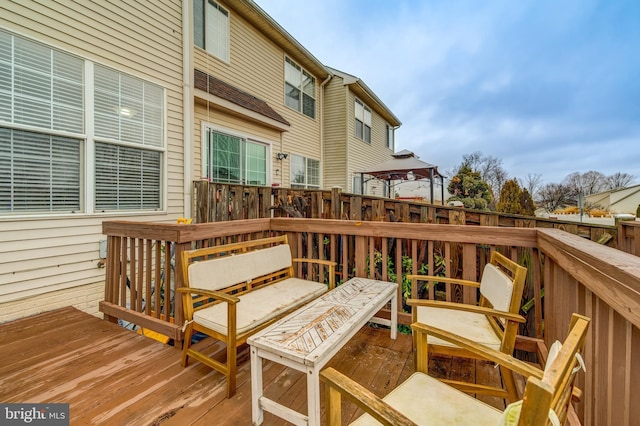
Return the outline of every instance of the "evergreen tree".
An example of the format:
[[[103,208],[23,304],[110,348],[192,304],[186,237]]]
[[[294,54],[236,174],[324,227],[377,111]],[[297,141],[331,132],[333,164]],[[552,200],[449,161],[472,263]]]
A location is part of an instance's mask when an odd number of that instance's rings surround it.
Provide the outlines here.
[[[472,170],[469,164],[463,163],[460,167],[456,175],[452,177],[448,186],[448,191],[453,195],[446,201],[461,201],[466,208],[471,208],[484,210],[493,199],[491,190],[489,186],[481,177],[479,172]]]

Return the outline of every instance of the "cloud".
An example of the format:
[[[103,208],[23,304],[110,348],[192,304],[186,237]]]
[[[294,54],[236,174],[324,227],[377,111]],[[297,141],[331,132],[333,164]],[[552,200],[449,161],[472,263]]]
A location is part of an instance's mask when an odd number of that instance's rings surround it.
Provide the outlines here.
[[[545,182],[558,182],[574,171],[596,170],[606,174],[625,172],[640,178],[640,60],[637,51],[640,41],[640,2],[572,0],[557,2],[545,0],[499,1],[401,1],[331,0],[301,4],[293,0],[258,0],[258,4],[319,59],[328,65],[360,77],[404,123],[396,135],[396,148],[413,150],[425,161],[437,164],[443,170],[451,169],[462,161],[462,156],[477,151],[502,159],[510,177],[523,177],[530,173],[540,173]]]

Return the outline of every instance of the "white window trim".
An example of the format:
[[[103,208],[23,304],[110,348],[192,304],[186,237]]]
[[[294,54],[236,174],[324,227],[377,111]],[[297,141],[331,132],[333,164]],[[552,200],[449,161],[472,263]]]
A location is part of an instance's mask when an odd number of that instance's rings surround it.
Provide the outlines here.
[[[193,47],[197,48],[202,50],[212,57],[223,62],[227,64],[231,64],[231,24],[232,16],[231,12],[228,8],[223,6],[218,2],[214,0],[202,0],[204,9],[204,23],[203,21],[204,29],[203,27],[204,35],[204,48],[197,46],[194,41]],[[207,49],[207,26],[208,28],[207,19],[207,8],[209,7],[209,3],[214,3],[218,7],[226,12],[228,18],[227,20],[228,24],[227,28],[226,47],[226,59],[219,56]],[[196,24],[192,21],[192,25]],[[187,0],[192,1],[194,0]]]
[[[295,153],[291,153],[290,155],[304,159],[305,167],[305,178],[304,189],[322,189],[322,165],[321,160],[314,158]],[[310,185],[308,182],[308,160],[318,161],[318,185]],[[302,184],[293,182],[293,176],[291,172],[291,167],[290,165],[289,178],[289,186],[297,185],[302,186]],[[289,160],[292,161],[292,156]]]
[[[367,104],[357,97],[354,97],[354,132],[354,136],[358,139],[368,144],[372,144],[373,134],[372,124],[373,118],[373,114],[371,108],[368,107]],[[359,103],[363,108],[363,116],[361,121],[356,115],[356,104]],[[363,122],[362,137],[357,136],[356,120]],[[366,140],[365,135],[365,127],[369,127],[369,141]],[[370,121],[368,124],[365,120],[367,111],[369,113]]]
[[[274,141],[270,141],[255,135],[244,133],[237,130],[227,128],[203,121],[201,124],[201,143],[200,150],[201,174],[203,179],[206,179],[208,171],[207,169],[206,146],[208,142],[206,137],[207,129],[209,129],[215,132],[222,133],[248,141],[265,145],[267,147],[266,162],[266,186],[271,186],[273,181],[273,164],[272,160]]]
[[[316,120],[318,116],[318,95],[317,78],[310,72],[303,67],[296,61],[292,58],[286,55],[285,55],[283,63],[283,84],[285,88],[283,92],[283,104],[287,107],[312,120]],[[312,117],[304,113],[304,91],[303,87],[300,87],[300,110],[295,109],[287,104],[286,86],[287,82],[286,77],[286,73],[287,59],[300,68],[301,72],[301,77],[304,71],[305,72],[314,79],[314,94],[313,98],[314,102],[314,116]]]

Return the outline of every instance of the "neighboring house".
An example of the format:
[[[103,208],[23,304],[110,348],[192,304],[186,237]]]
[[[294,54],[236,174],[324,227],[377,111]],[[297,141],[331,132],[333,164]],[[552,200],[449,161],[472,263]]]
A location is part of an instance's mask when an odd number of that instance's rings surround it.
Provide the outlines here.
[[[251,1],[226,1],[194,0],[194,39],[193,60],[196,77],[194,94],[195,102],[193,151],[195,176],[222,182],[305,188],[321,188],[323,97],[323,85],[330,77],[329,70],[256,5]]]
[[[374,165],[390,160],[394,152],[395,144],[394,139],[395,129],[401,125],[400,121],[362,80],[350,74],[331,68],[333,77],[326,86],[325,93],[324,143],[325,171],[325,187],[340,187],[346,192],[361,193],[360,173]],[[364,183],[364,193],[381,196],[389,196],[389,189],[384,181],[372,180]]]
[[[325,67],[251,0],[166,0],[162,2],[135,2],[116,0],[108,2],[0,2],[0,322],[70,305],[97,315],[104,291],[104,269],[100,269],[102,221],[114,219],[172,222],[191,215],[193,179],[204,178],[222,182],[301,188],[329,188],[338,184],[346,191],[352,190],[352,174],[373,161],[385,161],[393,151],[393,129],[401,123],[360,80]],[[343,123],[337,133],[328,120],[336,120],[335,111],[325,107],[330,92],[342,95]],[[330,175],[339,162],[342,170],[340,179]],[[343,166],[335,146],[345,145]]]
[[[618,213],[635,214],[640,204],[640,185],[636,185],[625,188],[601,192],[596,194],[585,196],[585,204],[590,205],[597,206],[612,213]]]

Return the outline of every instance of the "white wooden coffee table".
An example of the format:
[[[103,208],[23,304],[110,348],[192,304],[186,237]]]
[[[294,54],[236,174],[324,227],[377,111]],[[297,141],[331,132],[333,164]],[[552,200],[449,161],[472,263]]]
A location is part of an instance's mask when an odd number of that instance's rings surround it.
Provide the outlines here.
[[[252,420],[254,425],[262,424],[264,410],[272,413],[296,425],[320,425],[320,388],[319,372],[326,364],[360,328],[370,321],[390,326],[391,339],[395,339],[397,334],[397,283],[387,282],[363,278],[353,278],[261,331],[248,339],[251,349]],[[304,415],[288,407],[267,398],[263,395],[262,366],[263,358],[306,373],[307,377],[307,390],[308,414]],[[390,301],[391,307],[391,319],[372,318],[376,313]]]

